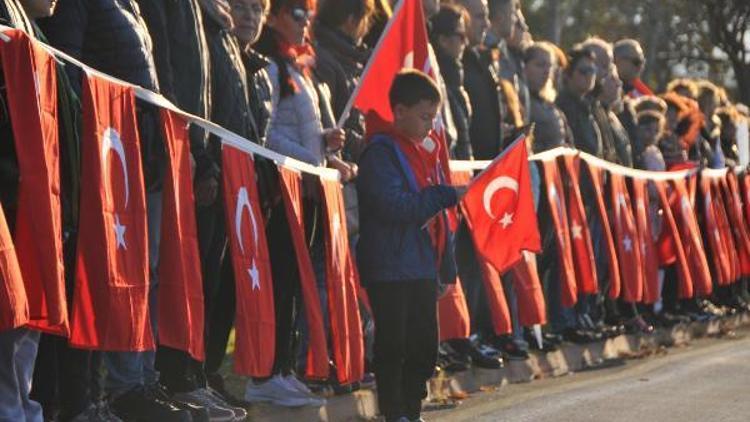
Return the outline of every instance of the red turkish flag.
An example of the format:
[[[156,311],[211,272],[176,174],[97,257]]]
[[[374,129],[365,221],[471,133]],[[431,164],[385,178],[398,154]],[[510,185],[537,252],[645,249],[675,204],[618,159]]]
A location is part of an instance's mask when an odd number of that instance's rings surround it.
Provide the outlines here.
[[[16,253],[1,203],[0,206],[0,332],[16,328],[27,324],[29,320],[29,313],[27,297]]]
[[[556,158],[542,161],[547,198],[549,205],[550,214],[554,227],[554,233],[557,245],[558,267],[560,271],[561,299],[563,306],[571,307],[576,304],[578,295],[576,279],[575,267],[568,223],[567,208],[564,197],[565,193],[561,179]]]
[[[445,341],[453,339],[465,339],[469,337],[471,329],[469,313],[460,279],[456,279],[456,283],[446,285],[446,290],[442,297],[438,298],[438,313],[439,341]]]
[[[744,206],[743,210],[744,212],[744,218],[748,221],[750,221],[750,173],[745,173],[742,177],[742,184],[741,189]]]
[[[608,294],[610,298],[619,298],[621,290],[621,282],[618,256],[616,250],[614,237],[611,232],[607,206],[605,205],[602,178],[602,169],[588,162],[587,166],[595,194],[595,199],[606,243],[606,249],[609,266],[609,280],[610,284]]]
[[[658,194],[663,215],[666,226],[662,231],[662,238],[668,236],[672,248],[675,256],[675,261],[678,273],[678,294],[681,299],[689,298],[693,297],[694,293],[692,278],[689,265],[677,221],[673,213],[673,209],[677,196],[667,194],[668,184],[666,181],[653,181]]]
[[[420,0],[403,0],[395,11],[383,33],[368,64],[366,73],[362,77],[358,89],[355,94],[353,105],[365,115],[372,113],[387,122],[391,122],[393,117],[387,93],[396,74],[403,69],[415,68],[430,73],[429,46],[422,6]]]
[[[519,261],[511,270],[513,275],[512,283],[516,294],[519,312],[519,325],[526,327],[530,327],[534,325],[543,325],[547,323],[546,314],[546,307],[545,300],[540,280],[538,274],[536,259],[536,255],[528,251],[523,251],[523,260]]]
[[[650,202],[647,179],[632,178],[633,196],[633,202],[638,238],[638,242],[641,255],[641,260],[642,264],[641,271],[643,283],[643,302],[647,304],[655,304],[661,297],[659,286],[658,273],[660,263],[656,243],[654,239],[654,230],[652,226]]]
[[[203,361],[205,357],[204,348],[204,306],[203,287],[195,212],[195,205],[190,157],[190,142],[187,122],[180,116],[166,109],[160,109],[162,130],[167,158],[167,167],[163,188],[163,203],[159,260],[158,314],[158,340],[160,344],[186,352],[196,360]]]
[[[614,209],[613,224],[615,230],[622,283],[622,298],[627,302],[635,303],[641,301],[643,296],[643,281],[641,251],[639,244],[639,235],[633,213],[630,198],[624,177],[620,174],[610,172],[611,204]]]
[[[473,180],[461,202],[461,206],[477,250],[499,273],[503,273],[521,259],[521,251],[541,252],[541,243],[532,193],[525,137],[522,137],[497,158],[477,177]]]
[[[235,371],[242,375],[257,377],[266,377],[271,375],[275,357],[275,313],[270,261],[265,234],[265,225],[258,195],[254,161],[251,155],[229,146],[224,145],[222,149],[223,182],[227,232],[230,246],[236,286],[236,308],[235,327],[236,333],[234,361]]]
[[[76,347],[115,351],[142,351],[154,348],[148,310],[149,271],[146,211],[139,136],[137,130],[133,89],[94,76],[85,74],[82,91],[83,128],[81,147],[81,177],[80,222],[77,252],[76,282],[72,315],[71,344]]]
[[[358,279],[350,252],[341,184],[336,180],[321,179],[325,207],[324,232],[326,251],[326,279],[332,341],[338,381],[342,384],[347,384],[361,380],[364,373],[364,353],[363,336],[358,304]]]
[[[683,179],[678,179],[673,181],[676,197],[674,212],[688,263],[690,268],[690,274],[692,279],[694,292],[696,295],[705,296],[710,295],[712,291],[712,282],[700,232],[697,222],[690,193],[688,189],[687,181]]]
[[[487,300],[494,332],[497,336],[511,333],[512,329],[512,323],[500,275],[491,264],[486,261],[482,257],[478,256],[479,265],[481,270],[485,296]]]
[[[702,208],[704,228],[708,247],[711,253],[714,272],[715,277],[721,285],[727,284],[731,276],[731,267],[728,254],[720,232],[718,218],[716,214],[716,201],[714,197],[716,179],[702,175],[700,181],[700,188],[703,200]]]
[[[714,195],[712,199],[718,228],[720,235],[719,240],[725,253],[728,263],[728,271],[723,280],[719,280],[721,285],[726,285],[730,284],[740,276],[740,260],[739,253],[740,245],[735,242],[732,226],[730,220],[728,204],[725,202],[723,188],[721,179],[717,178],[712,186]]]
[[[740,247],[736,249],[738,254],[740,266],[739,273],[732,281],[736,280],[741,276],[750,275],[750,228],[747,226],[746,221],[743,217],[742,202],[739,191],[739,183],[736,175],[733,171],[729,170],[725,179],[721,180],[727,208],[727,212],[731,220],[735,242]]]
[[[577,281],[577,287],[580,292],[588,294],[594,294],[598,292],[598,282],[595,259],[591,237],[580,188],[580,157],[569,155],[563,157],[567,176],[567,198],[570,233]]]
[[[470,334],[470,317],[463,290],[461,284],[461,280],[457,278],[454,284],[446,285],[446,292],[438,300],[438,318],[440,341],[444,341],[452,339],[468,338]],[[469,170],[465,171],[452,171],[451,177],[452,183],[456,186],[465,186],[469,184],[473,176],[473,172]]]
[[[320,305],[320,300],[317,288],[316,280],[305,237],[304,219],[302,205],[301,175],[298,171],[281,166],[278,166],[281,191],[287,221],[289,225],[298,267],[302,295],[304,303],[305,318],[308,326],[308,346],[306,362],[306,377],[312,379],[326,379],[330,375],[329,370],[328,351],[322,311]]]
[[[29,327],[54,334],[67,336],[69,332],[68,310],[66,301],[63,258],[59,163],[60,152],[57,115],[57,85],[55,60],[40,46],[20,30],[7,30],[3,33],[11,40],[0,43],[0,51],[7,95],[7,105],[11,120],[19,169],[18,201],[14,231],[16,254],[23,276],[29,308]]]

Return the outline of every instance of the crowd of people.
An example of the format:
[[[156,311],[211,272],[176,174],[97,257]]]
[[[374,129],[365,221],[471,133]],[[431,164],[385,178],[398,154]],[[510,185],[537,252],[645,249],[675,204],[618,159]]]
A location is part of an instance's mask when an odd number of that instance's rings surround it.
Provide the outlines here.
[[[344,188],[348,231],[373,308],[361,306],[367,373],[357,384],[339,385],[332,362],[331,377],[323,382],[304,379],[307,337],[298,272],[287,216],[279,198],[274,164],[259,157],[255,162],[271,261],[276,323],[275,363],[271,377],[248,379],[243,397],[235,397],[226,390],[222,370],[234,320],[235,292],[221,189],[221,139],[194,125],[190,127],[196,214],[204,287],[206,360],[198,362],[185,352],[162,346],[147,352],[103,352],[73,348],[62,338],[21,328],[0,333],[0,420],[54,421],[245,421],[248,403],[267,402],[282,406],[322,406],[327,396],[377,384],[381,412],[388,421],[420,421],[420,402],[427,395],[424,383],[435,370],[460,371],[470,367],[501,368],[504,360],[527,360],[529,349],[554,350],[564,342],[587,343],[627,333],[650,333],[657,327],[710,319],[750,309],[746,280],[716,289],[711,297],[678,299],[676,265],[662,266],[662,299],[653,307],[608,297],[605,247],[594,247],[601,293],[581,295],[575,308],[562,306],[559,289],[560,273],[548,211],[540,202],[540,170],[531,165],[544,252],[538,260],[550,320],[539,343],[530,327],[519,326],[512,276],[502,276],[514,326],[511,335],[495,334],[472,239],[465,224],[459,226],[455,241],[456,263],[471,320],[470,337],[447,340],[429,351],[437,336],[434,307],[419,303],[436,298],[438,287],[416,293],[405,286],[375,282],[435,279],[435,269],[419,261],[424,256],[404,254],[401,260],[382,255],[390,240],[402,242],[398,248],[422,248],[419,223],[412,236],[406,216],[393,216],[403,226],[385,224],[380,201],[388,197],[389,150],[400,135],[373,143],[363,115],[353,108],[341,128],[337,125],[395,5],[383,0],[1,0],[0,23],[20,29],[100,71],[163,95],[182,109],[277,152],[309,164],[339,170]],[[416,73],[401,73],[390,93],[398,130],[414,138],[422,136],[419,118],[430,124],[439,113],[445,126],[452,160],[493,160],[531,123],[530,149],[536,153],[567,145],[621,166],[656,171],[691,168],[725,168],[739,165],[738,136],[747,135],[748,106],[732,102],[725,90],[704,79],[675,79],[658,95],[640,79],[646,62],[638,40],[587,38],[566,51],[547,41],[533,40],[519,0],[422,0],[429,39],[440,69],[439,88]],[[78,222],[79,162],[82,69],[59,62],[58,77],[63,224],[67,279],[72,283]],[[166,164],[156,107],[139,99],[136,105],[148,209],[151,306],[155,307],[162,183]],[[325,250],[318,187],[304,179],[305,233],[321,301],[326,301]],[[19,173],[12,142],[0,142],[0,201],[12,231]],[[461,189],[431,189],[411,211],[429,216],[456,203]],[[7,107],[0,110],[2,140],[14,139]],[[593,243],[602,243],[602,224],[591,211],[590,221]],[[396,336],[374,335],[377,326],[394,332]],[[655,228],[661,226],[658,208],[652,214]],[[590,184],[581,185],[585,197],[593,195]]]

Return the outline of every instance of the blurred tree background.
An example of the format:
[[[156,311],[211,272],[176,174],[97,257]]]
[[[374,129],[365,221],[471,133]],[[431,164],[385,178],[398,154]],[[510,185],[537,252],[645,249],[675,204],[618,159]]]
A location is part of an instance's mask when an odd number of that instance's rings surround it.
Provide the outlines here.
[[[624,38],[635,38],[641,42],[647,61],[644,76],[646,82],[661,91],[671,78],[683,76],[706,77],[727,87],[735,100],[750,104],[750,0],[522,0],[523,9],[534,38],[550,40],[567,49],[591,35],[597,35],[611,42]]]

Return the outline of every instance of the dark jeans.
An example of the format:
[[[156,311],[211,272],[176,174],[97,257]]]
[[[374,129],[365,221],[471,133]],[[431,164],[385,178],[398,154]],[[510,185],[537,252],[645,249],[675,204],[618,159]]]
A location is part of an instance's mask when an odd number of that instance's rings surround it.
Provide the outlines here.
[[[387,421],[403,416],[413,420],[419,417],[421,410],[421,400],[427,396],[426,383],[432,375],[436,364],[438,339],[436,306],[437,294],[437,285],[435,280],[416,280],[395,282],[368,282],[368,291],[376,327],[374,351],[374,363],[380,412],[385,416]]]
[[[663,311],[673,313],[677,311],[678,305],[678,277],[677,264],[672,265],[664,268],[665,273],[662,291],[662,295]]]

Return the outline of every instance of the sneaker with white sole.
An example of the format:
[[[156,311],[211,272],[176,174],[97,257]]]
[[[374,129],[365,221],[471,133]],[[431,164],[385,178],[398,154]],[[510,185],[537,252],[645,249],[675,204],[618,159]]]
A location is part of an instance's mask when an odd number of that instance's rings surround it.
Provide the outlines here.
[[[177,393],[173,395],[172,399],[179,402],[195,404],[204,408],[208,411],[209,418],[211,422],[235,422],[236,420],[235,414],[232,410],[216,404],[210,394],[204,387],[193,391],[182,393]]]
[[[235,416],[235,421],[244,421],[248,418],[248,413],[245,408],[236,406],[231,404],[225,399],[223,395],[211,387],[209,386],[205,388],[213,402],[220,407],[226,408],[234,412]]]
[[[291,407],[314,406],[319,407],[325,405],[325,400],[315,396],[311,393],[305,393],[296,389],[280,375],[276,375],[266,381],[262,382],[256,382],[252,380],[247,381],[244,399],[249,402],[269,402],[276,405],[286,407]]]

